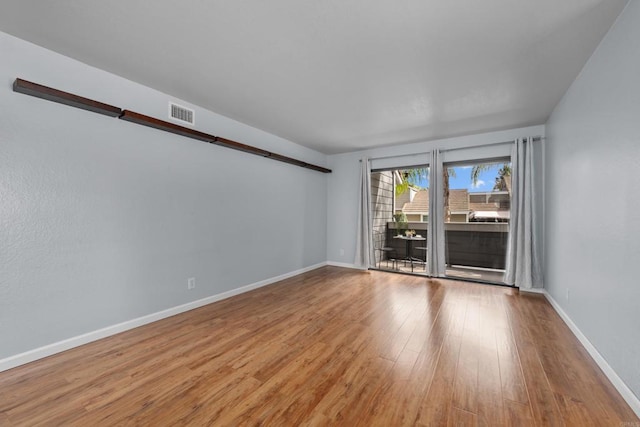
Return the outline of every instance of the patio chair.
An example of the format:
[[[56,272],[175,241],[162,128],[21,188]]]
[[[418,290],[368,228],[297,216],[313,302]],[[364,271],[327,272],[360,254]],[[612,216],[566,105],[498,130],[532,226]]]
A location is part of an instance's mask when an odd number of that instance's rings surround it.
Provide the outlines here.
[[[374,239],[374,248],[376,252],[376,256],[380,255],[379,256],[377,264],[377,268],[380,268],[380,264],[384,257],[387,262],[387,269],[389,261],[393,261],[392,262],[393,269],[397,269],[396,268],[397,257],[395,248],[387,246],[384,246],[385,242],[385,236],[383,232],[375,229],[373,237]]]
[[[427,255],[427,247],[415,247],[414,250],[422,252],[423,250],[424,252],[424,257],[420,256],[420,260],[424,260],[423,263],[425,271],[426,271]]]

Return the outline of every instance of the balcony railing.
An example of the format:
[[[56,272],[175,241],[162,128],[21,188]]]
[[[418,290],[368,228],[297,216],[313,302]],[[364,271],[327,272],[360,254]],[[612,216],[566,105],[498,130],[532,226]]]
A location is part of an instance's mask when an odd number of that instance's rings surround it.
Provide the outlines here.
[[[508,240],[509,223],[445,223],[445,261],[448,267],[453,265],[500,270],[505,268],[506,253]],[[399,239],[392,239],[397,233],[397,223],[388,221],[386,229],[384,246],[393,247],[396,251],[398,259],[407,257],[405,242]],[[409,222],[407,228],[425,237],[427,236],[427,222]],[[413,256],[424,256],[424,252],[418,252],[414,251]]]

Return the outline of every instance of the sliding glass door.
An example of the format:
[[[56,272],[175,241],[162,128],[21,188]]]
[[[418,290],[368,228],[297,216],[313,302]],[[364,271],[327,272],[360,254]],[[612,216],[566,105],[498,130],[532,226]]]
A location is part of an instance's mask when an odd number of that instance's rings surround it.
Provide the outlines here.
[[[511,166],[509,158],[490,161],[455,163],[445,163],[444,192],[445,254],[446,276],[464,279],[496,283],[503,283],[508,240],[511,198]]]
[[[488,161],[460,161],[444,163],[442,177],[443,194],[433,201],[434,194],[430,194],[429,165],[393,169],[375,170],[371,172],[371,208],[373,223],[373,240],[376,269],[425,275],[433,269],[427,268],[427,236],[430,201],[444,206],[442,219],[432,219],[444,224],[445,277],[493,283],[503,283],[508,242],[511,201],[511,165],[509,156]]]
[[[427,165],[408,168],[371,171],[371,206],[373,230],[373,240],[375,256],[375,267],[379,269],[418,274],[425,274],[426,268],[426,236],[429,211],[429,169]]]

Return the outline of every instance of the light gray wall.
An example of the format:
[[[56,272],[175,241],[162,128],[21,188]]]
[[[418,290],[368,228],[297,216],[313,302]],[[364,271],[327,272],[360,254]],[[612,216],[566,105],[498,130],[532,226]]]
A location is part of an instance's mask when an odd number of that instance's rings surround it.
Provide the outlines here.
[[[545,285],[547,290],[634,393],[640,397],[640,272],[638,265],[640,254],[640,0],[629,3],[553,113],[547,125],[546,158],[546,272]]]
[[[426,154],[415,155],[419,153],[426,153],[436,148],[443,149],[460,149],[442,154],[445,161],[459,161],[478,158],[500,157],[511,151],[508,145],[488,146],[484,145],[512,141],[519,137],[534,136],[544,136],[545,130],[544,126],[529,127],[433,141],[399,145],[328,156],[328,163],[333,172],[328,178],[327,223],[327,260],[334,263],[352,265],[354,261],[356,234],[358,185],[360,165],[359,160],[365,156],[372,158],[388,156],[407,156],[403,158],[386,159],[376,162],[375,168],[411,166],[428,163],[428,158]]]
[[[326,174],[207,144],[13,92],[10,85],[19,77],[166,120],[169,96],[0,33],[0,359],[111,325],[326,261]],[[196,107],[196,129],[324,166],[325,155]],[[187,277],[196,277],[196,290],[187,291]]]

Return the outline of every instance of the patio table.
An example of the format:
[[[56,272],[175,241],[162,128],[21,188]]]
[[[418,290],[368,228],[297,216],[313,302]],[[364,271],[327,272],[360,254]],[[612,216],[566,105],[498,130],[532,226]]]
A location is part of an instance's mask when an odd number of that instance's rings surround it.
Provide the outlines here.
[[[409,237],[399,235],[401,236],[394,236],[393,239],[398,239],[405,240],[406,246],[406,255],[403,261],[409,261],[411,266],[411,272],[413,272],[414,268],[413,264],[415,260],[422,263],[422,259],[414,258],[412,255],[412,251],[413,247],[412,243],[415,241],[426,241],[426,238],[421,236]]]

